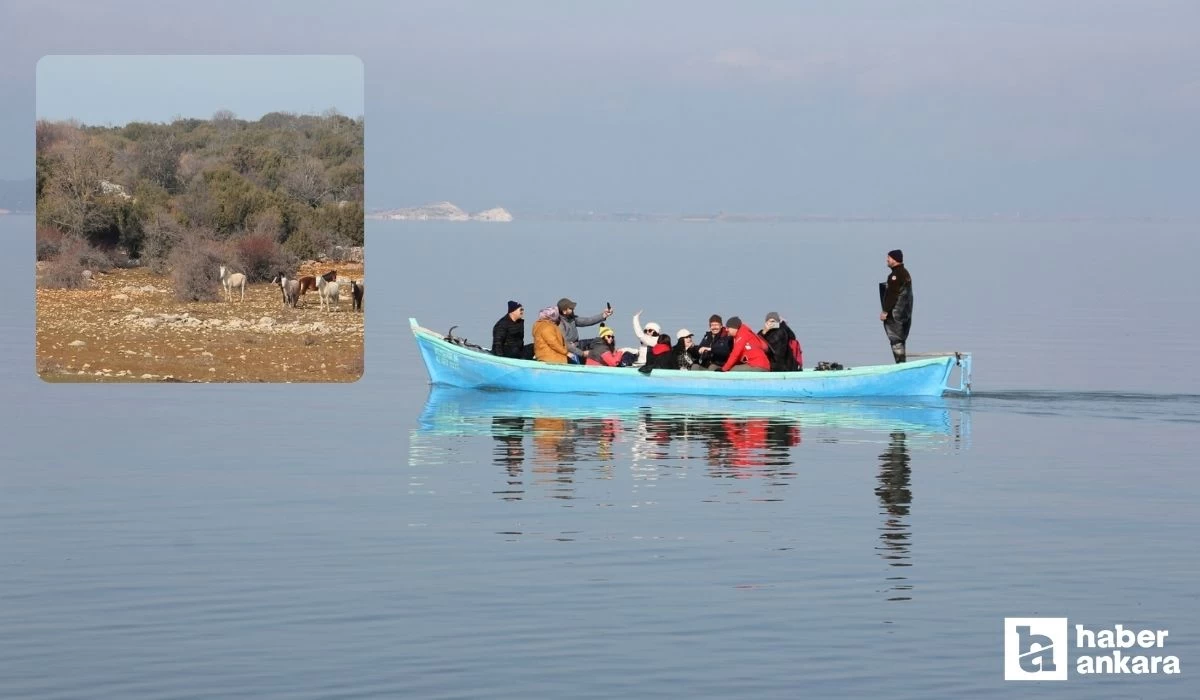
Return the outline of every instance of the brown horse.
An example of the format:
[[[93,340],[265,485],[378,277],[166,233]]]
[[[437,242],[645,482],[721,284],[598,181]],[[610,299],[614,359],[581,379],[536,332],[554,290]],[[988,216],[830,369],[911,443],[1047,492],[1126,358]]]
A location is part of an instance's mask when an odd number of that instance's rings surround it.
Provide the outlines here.
[[[304,276],[299,279],[299,297],[302,298],[305,293],[310,290],[317,291],[318,287],[315,276]],[[321,276],[328,282],[336,281],[337,275],[336,270],[331,270]]]

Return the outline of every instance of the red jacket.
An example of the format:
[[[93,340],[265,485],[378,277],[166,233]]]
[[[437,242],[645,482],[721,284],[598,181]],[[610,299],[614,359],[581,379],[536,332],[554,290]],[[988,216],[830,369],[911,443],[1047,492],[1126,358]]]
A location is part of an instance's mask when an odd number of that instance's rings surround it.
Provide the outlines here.
[[[743,470],[752,470],[767,467],[767,451],[773,448],[797,446],[801,444],[801,435],[798,425],[777,425],[773,426],[770,419],[727,419],[723,423],[727,444],[732,448],[732,453],[727,461],[728,466],[735,471],[734,478],[746,478],[754,474]],[[781,427],[787,432],[780,434],[777,429]]]
[[[595,366],[605,366],[616,367],[624,354],[618,349],[614,349],[595,352],[590,351],[586,358],[585,364]],[[599,360],[596,359],[598,354]]]
[[[766,351],[766,344],[760,336],[743,323],[734,337],[733,350],[723,367],[723,371],[728,371],[742,361],[743,356],[748,364],[770,371],[770,361]]]

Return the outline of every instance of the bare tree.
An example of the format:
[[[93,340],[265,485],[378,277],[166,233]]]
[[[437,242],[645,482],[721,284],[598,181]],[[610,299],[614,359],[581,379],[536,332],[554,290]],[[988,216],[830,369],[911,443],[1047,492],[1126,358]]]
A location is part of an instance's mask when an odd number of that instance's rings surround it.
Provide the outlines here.
[[[246,229],[253,234],[268,237],[277,242],[283,238],[285,231],[282,213],[278,207],[273,206],[265,210],[252,215],[248,218]]]
[[[52,147],[68,135],[72,130],[71,125],[65,122],[55,122],[39,119],[36,123],[35,130],[36,154],[41,155],[47,155]]]
[[[289,170],[283,182],[285,188],[292,196],[312,206],[317,206],[329,196],[331,191],[323,164],[318,158],[311,156],[303,156]]]
[[[143,245],[142,256],[155,273],[162,274],[168,270],[167,262],[173,249],[185,235],[184,229],[167,212],[159,210],[154,212],[153,217],[145,224],[145,240]]]
[[[46,184],[46,193],[53,212],[51,222],[66,232],[85,237],[92,231],[104,225],[110,213],[106,205],[107,196],[103,191],[101,183],[109,177],[113,163],[112,153],[101,143],[79,131],[72,131],[52,147],[53,175]]]
[[[179,157],[183,149],[173,134],[163,132],[159,132],[143,139],[137,146],[137,177],[147,180],[171,192],[178,191],[178,184]]]

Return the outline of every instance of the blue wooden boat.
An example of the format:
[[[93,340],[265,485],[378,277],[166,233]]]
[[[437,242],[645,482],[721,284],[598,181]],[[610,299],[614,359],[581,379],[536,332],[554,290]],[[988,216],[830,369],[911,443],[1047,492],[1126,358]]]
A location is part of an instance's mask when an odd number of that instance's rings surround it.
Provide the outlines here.
[[[963,352],[941,353],[930,356],[916,356],[906,363],[855,367],[842,370],[783,372],[712,372],[659,370],[647,375],[634,369],[546,363],[501,357],[448,341],[444,335],[420,326],[415,318],[410,318],[410,326],[433,384],[469,388],[554,393],[673,395],[782,398],[941,396],[947,393],[969,393],[971,378],[971,354]],[[950,381],[956,367],[960,370],[956,384]]]

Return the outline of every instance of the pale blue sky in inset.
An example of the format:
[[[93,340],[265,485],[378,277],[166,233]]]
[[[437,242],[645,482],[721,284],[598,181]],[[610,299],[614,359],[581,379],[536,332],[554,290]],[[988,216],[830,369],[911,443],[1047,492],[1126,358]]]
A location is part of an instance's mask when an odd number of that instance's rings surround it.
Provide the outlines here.
[[[349,117],[364,115],[364,81],[362,61],[355,56],[273,55],[195,55],[173,56],[151,55],[52,55],[41,58],[37,64],[36,107],[37,118],[54,120],[75,119],[89,125],[122,125],[131,121],[168,122],[177,116],[207,119],[220,109],[231,110],[241,119],[254,120],[272,111],[318,114],[332,108]]]

